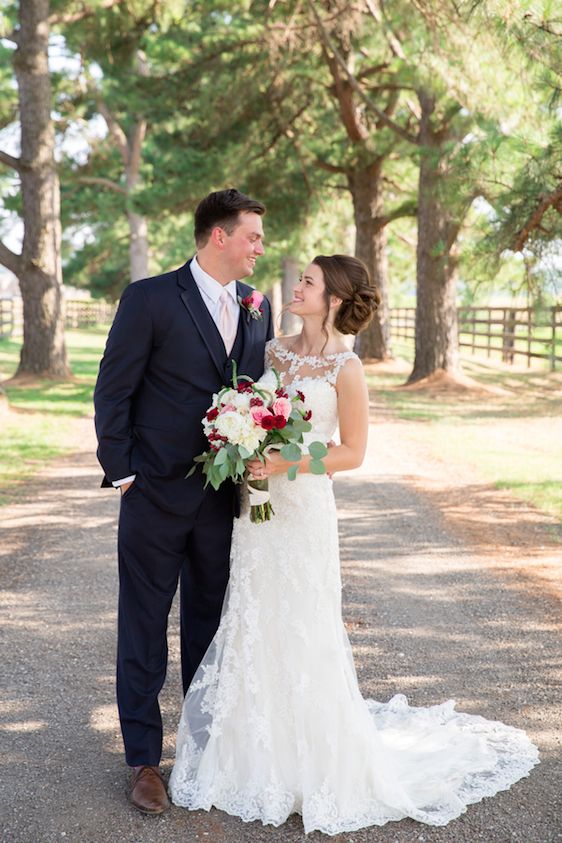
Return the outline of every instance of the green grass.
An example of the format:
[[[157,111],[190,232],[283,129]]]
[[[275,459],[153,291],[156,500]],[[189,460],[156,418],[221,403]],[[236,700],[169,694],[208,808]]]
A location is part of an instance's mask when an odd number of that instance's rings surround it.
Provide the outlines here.
[[[489,394],[404,390],[400,388],[406,380],[408,369],[402,374],[371,374],[368,379],[378,398],[391,407],[399,418],[409,422],[414,436],[451,465],[469,465],[483,480],[511,493],[562,520],[562,372],[551,373],[543,369],[502,366],[486,358],[463,357],[463,371],[480,384],[493,388],[496,392]],[[394,353],[411,361],[411,346],[398,343]]]
[[[0,504],[6,503],[8,491],[34,473],[54,457],[71,450],[76,440],[77,419],[92,414],[92,397],[100,359],[104,348],[107,329],[97,328],[66,332],[66,339],[73,378],[67,381],[45,380],[4,385],[12,412],[1,418],[0,451]],[[0,380],[6,380],[14,374],[18,364],[20,343],[12,340],[0,340]]]
[[[562,372],[551,373],[539,367],[527,370],[519,366],[511,368],[480,357],[463,357],[464,372],[480,383],[504,391],[494,395],[432,393],[400,390],[408,374],[407,365],[402,373],[381,373],[369,375],[370,384],[384,403],[391,407],[398,417],[409,422],[415,436],[453,465],[470,464],[483,479],[562,519],[562,483],[560,477],[562,462]],[[71,449],[78,418],[91,414],[93,390],[107,332],[105,327],[67,332],[67,343],[74,376],[71,381],[45,381],[5,387],[14,412],[0,420],[0,503],[6,500],[6,491],[36,471],[52,458]],[[9,340],[0,340],[0,379],[10,378],[17,368],[20,344]],[[395,355],[411,361],[412,343],[395,342]]]

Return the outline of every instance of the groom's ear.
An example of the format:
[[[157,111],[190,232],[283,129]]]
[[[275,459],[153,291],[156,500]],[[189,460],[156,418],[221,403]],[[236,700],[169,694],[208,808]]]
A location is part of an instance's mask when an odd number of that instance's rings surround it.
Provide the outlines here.
[[[214,246],[216,248],[221,251],[225,248],[227,238],[227,234],[225,230],[219,226],[215,226],[211,231],[210,240]]]

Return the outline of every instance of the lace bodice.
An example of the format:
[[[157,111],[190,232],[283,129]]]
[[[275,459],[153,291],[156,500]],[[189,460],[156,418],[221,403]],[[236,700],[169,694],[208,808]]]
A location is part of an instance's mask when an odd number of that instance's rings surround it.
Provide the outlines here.
[[[268,383],[274,379],[273,368],[278,372],[286,390],[292,395],[299,389],[304,393],[307,406],[312,412],[311,422],[313,427],[312,431],[304,436],[305,445],[314,440],[328,442],[333,436],[338,424],[337,407],[337,392],[336,388],[338,376],[342,368],[350,359],[358,359],[354,352],[348,351],[322,356],[301,356],[285,347],[277,338],[267,342],[265,354],[265,372],[262,379]]]

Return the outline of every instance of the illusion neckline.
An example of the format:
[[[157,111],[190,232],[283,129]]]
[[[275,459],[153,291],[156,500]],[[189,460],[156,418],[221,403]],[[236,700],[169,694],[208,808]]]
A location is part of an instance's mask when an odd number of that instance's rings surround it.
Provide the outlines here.
[[[348,349],[342,351],[329,354],[319,355],[302,355],[288,348],[280,342],[279,338],[273,338],[272,343],[284,353],[296,359],[305,361],[308,360],[326,360],[348,354],[354,355],[354,352]]]

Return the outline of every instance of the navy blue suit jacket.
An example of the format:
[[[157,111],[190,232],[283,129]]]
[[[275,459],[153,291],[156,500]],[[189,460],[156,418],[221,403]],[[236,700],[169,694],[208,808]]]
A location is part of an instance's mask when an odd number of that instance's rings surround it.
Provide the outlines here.
[[[130,284],[123,293],[114,322],[109,334],[94,394],[96,431],[98,438],[98,458],[105,473],[102,486],[135,473],[139,489],[161,509],[185,516],[199,507],[203,494],[203,478],[200,468],[189,478],[185,478],[195,456],[208,448],[201,422],[213,396],[230,378],[229,361],[219,332],[203,300],[187,263],[178,270]],[[242,340],[238,372],[257,379],[263,374],[265,342],[273,336],[270,304],[264,298],[262,319],[253,319],[241,308],[238,340]],[[253,288],[237,281],[238,294],[244,298]]]

